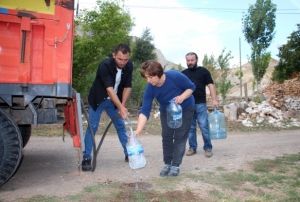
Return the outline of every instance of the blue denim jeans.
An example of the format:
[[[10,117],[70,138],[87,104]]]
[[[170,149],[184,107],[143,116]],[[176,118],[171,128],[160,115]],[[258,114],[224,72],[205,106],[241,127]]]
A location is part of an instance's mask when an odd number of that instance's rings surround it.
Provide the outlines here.
[[[99,124],[101,117],[102,112],[105,110],[108,115],[111,119],[116,130],[125,155],[127,156],[126,144],[127,142],[127,134],[125,124],[123,120],[119,115],[117,110],[114,105],[110,99],[106,99],[101,103],[95,111],[93,109],[90,105],[88,110],[89,116],[89,123],[94,133],[95,134],[96,134]],[[84,138],[85,146],[85,150],[83,153],[83,158],[91,158],[91,154],[93,146],[92,140],[92,136],[89,125],[86,130],[85,139]]]
[[[200,103],[202,104],[196,104],[195,106],[195,110],[191,126],[189,133],[189,147],[192,149],[197,150],[197,133],[196,135],[197,127],[197,122],[199,126],[201,131],[204,144],[203,149],[206,150],[211,150],[212,148],[211,139],[209,133],[208,116],[207,109],[207,105],[204,103]]]

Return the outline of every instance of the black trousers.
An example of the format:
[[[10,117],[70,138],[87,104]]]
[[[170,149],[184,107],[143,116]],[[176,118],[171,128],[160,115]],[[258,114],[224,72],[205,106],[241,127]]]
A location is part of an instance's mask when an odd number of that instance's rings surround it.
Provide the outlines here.
[[[188,132],[189,132],[192,121],[194,111],[194,107],[191,106],[183,110],[182,115],[182,125],[180,128],[174,129],[168,127],[167,122],[167,113],[166,111],[162,111],[160,112],[160,116],[162,131],[162,139],[163,157],[164,163],[169,165],[178,166],[182,163],[182,159],[184,155],[188,136]]]

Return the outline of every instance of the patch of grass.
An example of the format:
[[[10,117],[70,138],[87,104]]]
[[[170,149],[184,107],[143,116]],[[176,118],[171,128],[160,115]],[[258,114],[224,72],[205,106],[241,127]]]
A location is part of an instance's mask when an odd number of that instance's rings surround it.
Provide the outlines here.
[[[210,193],[211,197],[216,197],[220,200],[225,201],[279,201],[299,201],[300,191],[300,182],[299,178],[300,170],[300,153],[296,154],[284,155],[273,160],[265,159],[251,162],[251,170],[241,170],[233,172],[227,172],[220,169],[216,173],[209,172],[185,175],[186,177],[195,182],[204,183],[211,185],[216,188]],[[232,193],[228,196],[227,192]]]
[[[284,155],[283,156],[275,158],[274,160],[266,159],[259,160],[253,161],[251,164],[252,168],[255,172],[259,172],[270,173],[268,172],[286,173],[293,172],[298,175],[300,171],[297,169],[295,169],[295,167],[299,167],[300,159],[300,153],[296,154]]]
[[[223,181],[221,185],[224,187],[222,188],[229,188],[233,190],[237,190],[246,182],[254,182],[258,180],[258,176],[254,175],[256,174],[249,173],[242,171],[236,171],[238,172],[222,173],[220,176],[220,178],[224,180],[221,181]]]
[[[220,172],[212,173],[214,172],[208,172],[196,174],[191,174],[187,175],[187,177],[196,182],[203,182],[221,187],[223,189],[228,189],[235,190],[239,188],[244,182],[253,182],[257,181],[257,176],[251,173],[248,173],[243,171],[229,172],[224,171]]]
[[[217,167],[216,170],[219,171],[225,171],[227,170],[223,167]]]
[[[299,165],[300,161],[300,153],[296,154],[286,155],[270,160],[266,159],[254,161],[249,164],[253,165],[247,170],[240,170],[232,172],[228,172],[220,167],[216,172],[203,172],[183,174],[177,177],[156,178],[149,182],[123,183],[116,182],[112,183],[100,183],[93,186],[86,187],[83,191],[78,194],[65,197],[41,196],[36,196],[29,199],[21,199],[18,201],[34,202],[41,201],[45,202],[68,201],[108,201],[112,202],[125,201],[142,202],[147,201],[160,202],[203,201],[216,202],[220,201],[229,202],[278,202],[285,201],[289,202],[300,201],[300,169]],[[206,192],[205,196],[196,194],[199,193],[199,187],[187,186],[189,182],[201,185],[200,187],[206,187],[202,191]]]
[[[31,198],[27,199],[20,199],[24,202],[56,202],[60,201],[59,197],[49,196],[44,196],[38,195]]]
[[[209,191],[209,195],[213,202],[214,201],[230,202],[237,202],[239,201],[235,199],[229,195],[223,192],[216,189],[212,189],[214,190]]]
[[[184,177],[185,176],[181,175],[177,177],[162,177],[153,179],[153,183],[157,186],[159,190],[166,190],[164,191],[174,190],[176,185],[183,181]]]
[[[114,198],[119,194],[120,190],[120,184],[118,183],[108,183],[107,182],[100,184],[101,183],[91,186],[85,187],[83,191],[78,194],[74,195],[70,195],[61,199],[61,201],[95,201],[104,202],[108,201],[112,198]]]
[[[286,180],[286,176],[282,175],[280,175],[269,173],[264,174],[258,175],[257,181],[253,182],[256,186],[261,187],[270,188],[274,187],[276,183],[284,183]]]
[[[287,195],[287,199],[284,201],[291,202],[300,201],[300,198],[299,187],[297,192],[297,190],[288,190]]]

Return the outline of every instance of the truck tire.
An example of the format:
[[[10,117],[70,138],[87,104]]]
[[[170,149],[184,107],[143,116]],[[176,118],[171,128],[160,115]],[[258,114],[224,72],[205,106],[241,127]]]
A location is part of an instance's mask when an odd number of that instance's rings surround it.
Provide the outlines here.
[[[22,138],[23,144],[23,149],[26,146],[31,136],[31,125],[29,124],[25,124],[27,125],[18,125]]]
[[[15,173],[17,170],[21,162],[22,158],[22,147],[23,149],[22,141],[22,137],[18,127],[11,118],[0,109],[0,186],[7,182]]]

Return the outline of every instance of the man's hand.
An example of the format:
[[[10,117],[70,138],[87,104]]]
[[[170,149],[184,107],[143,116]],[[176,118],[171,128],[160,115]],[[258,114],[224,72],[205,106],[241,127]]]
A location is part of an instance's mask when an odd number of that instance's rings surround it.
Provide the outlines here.
[[[212,102],[213,107],[218,107],[219,105],[219,101],[217,99],[213,99]]]
[[[126,119],[128,115],[128,111],[127,108],[122,105],[121,106],[119,109],[119,113],[122,119]]]

